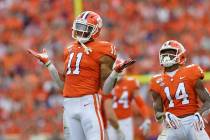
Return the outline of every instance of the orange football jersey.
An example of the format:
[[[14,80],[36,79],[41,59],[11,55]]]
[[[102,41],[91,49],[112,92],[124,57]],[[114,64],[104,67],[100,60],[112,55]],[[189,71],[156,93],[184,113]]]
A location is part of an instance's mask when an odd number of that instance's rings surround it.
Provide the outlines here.
[[[63,92],[63,96],[66,97],[79,97],[85,95],[93,94],[98,93],[100,86],[100,59],[101,57],[106,55],[112,57],[114,61],[116,58],[116,54],[114,46],[111,43],[102,41],[91,41],[85,44],[85,45],[93,51],[89,53],[91,54],[86,54],[83,47],[78,42],[74,42],[74,43],[69,45],[64,51],[65,65],[65,79]]]
[[[113,99],[114,100],[113,107],[118,118],[119,119],[124,119],[129,117],[132,116],[131,102],[132,102],[134,95],[133,97],[133,92],[137,89],[139,89],[139,85],[137,81],[132,78],[123,78],[119,81],[118,81],[115,87],[112,91]]]
[[[151,80],[150,86],[150,90],[151,90],[160,95],[164,106],[164,110],[167,112],[171,112],[177,116],[181,116],[185,115],[192,114],[198,111],[198,107],[199,109],[197,98],[197,94],[195,90],[195,84],[198,79],[202,79],[204,78],[204,74],[202,69],[197,65],[192,64],[194,65],[184,66],[180,67],[173,76],[169,76],[169,75],[165,73],[158,75],[154,76]]]

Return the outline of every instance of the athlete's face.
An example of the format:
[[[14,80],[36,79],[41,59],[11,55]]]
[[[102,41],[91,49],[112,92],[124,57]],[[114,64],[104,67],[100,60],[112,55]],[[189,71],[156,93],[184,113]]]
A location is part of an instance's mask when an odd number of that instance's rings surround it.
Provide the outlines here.
[[[177,51],[173,49],[169,49],[165,50],[162,50],[161,53],[164,57],[164,55],[165,53],[165,56],[169,56],[171,60],[175,58],[176,56]],[[167,55],[170,54],[172,55]]]

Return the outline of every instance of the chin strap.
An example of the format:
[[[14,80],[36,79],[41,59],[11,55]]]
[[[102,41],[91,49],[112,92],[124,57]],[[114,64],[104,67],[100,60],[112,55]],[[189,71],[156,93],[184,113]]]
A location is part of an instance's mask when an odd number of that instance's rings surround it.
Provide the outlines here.
[[[79,42],[84,49],[84,50],[87,55],[91,54],[89,53],[92,52],[92,49],[86,46],[84,43],[80,42]]]

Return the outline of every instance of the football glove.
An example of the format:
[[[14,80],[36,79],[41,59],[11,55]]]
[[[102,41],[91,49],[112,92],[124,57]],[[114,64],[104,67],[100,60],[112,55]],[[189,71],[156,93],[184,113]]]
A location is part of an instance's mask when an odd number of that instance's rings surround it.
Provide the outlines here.
[[[193,117],[193,121],[191,125],[194,126],[195,130],[199,131],[204,129],[205,127],[204,121],[201,115],[199,114],[201,113],[196,112]]]
[[[165,115],[165,120],[170,127],[176,129],[180,128],[181,126],[181,119],[177,117],[173,114],[169,112],[166,112]]]
[[[120,63],[115,65],[114,68],[114,69],[117,73],[121,73],[124,69],[133,64],[137,61],[135,60],[134,60],[130,58]]]
[[[27,50],[29,53],[30,54],[39,60],[47,67],[51,64],[51,60],[50,62],[49,57],[46,51],[46,49],[42,49],[44,50],[40,53],[37,53],[37,52],[30,49]]]
[[[143,134],[144,135],[145,135],[150,131],[151,123],[150,119],[146,119],[140,126],[139,129],[142,130]]]

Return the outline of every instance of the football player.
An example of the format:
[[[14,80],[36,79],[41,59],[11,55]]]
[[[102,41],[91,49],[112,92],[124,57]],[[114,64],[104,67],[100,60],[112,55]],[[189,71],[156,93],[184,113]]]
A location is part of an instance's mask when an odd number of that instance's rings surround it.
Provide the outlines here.
[[[100,98],[98,92],[101,88],[105,94],[109,93],[114,86],[119,73],[125,68],[136,61],[130,59],[122,63],[117,66],[112,70],[113,64],[116,58],[116,52],[114,47],[111,43],[104,41],[98,41],[95,39],[99,36],[102,25],[102,20],[100,16],[96,13],[91,11],[86,11],[82,13],[74,20],[72,30],[72,37],[76,40],[64,49],[64,54],[65,64],[64,68],[64,72],[60,74],[50,60],[45,50],[44,49],[42,53],[38,53],[32,50],[28,50],[30,54],[31,54],[42,62],[43,62],[50,72],[51,75],[56,82],[63,91],[64,101],[63,105],[64,105],[63,121],[64,125],[64,135],[66,140],[104,140],[104,127],[100,111]]]
[[[115,87],[111,92],[113,100],[113,106],[112,106],[116,114],[119,121],[119,126],[125,135],[125,140],[134,140],[133,120],[132,119],[132,106],[131,108],[132,101],[136,101],[134,102],[136,103],[140,113],[141,113],[145,120],[140,127],[140,129],[142,129],[144,135],[148,133],[150,126],[151,122],[149,118],[149,112],[147,107],[145,103],[139,94],[139,84],[136,80],[132,78],[127,78],[122,72],[121,74],[118,78],[118,80]],[[117,138],[116,131],[112,126],[108,126],[108,134],[111,140],[118,140]]]
[[[156,119],[161,122],[164,119],[165,128],[164,129],[158,138],[158,140],[209,140],[208,136],[204,129],[205,128],[204,121],[202,115],[209,110],[210,106],[210,97],[208,91],[204,87],[202,80],[204,76],[203,70],[197,65],[194,64],[190,65],[185,65],[186,59],[186,51],[182,44],[178,42],[173,40],[169,40],[163,44],[159,52],[159,56],[160,64],[163,68],[163,73],[155,76],[151,79],[150,88],[150,93],[152,96],[154,101],[153,106],[156,113]],[[199,108],[198,98],[202,101],[203,105]]]

